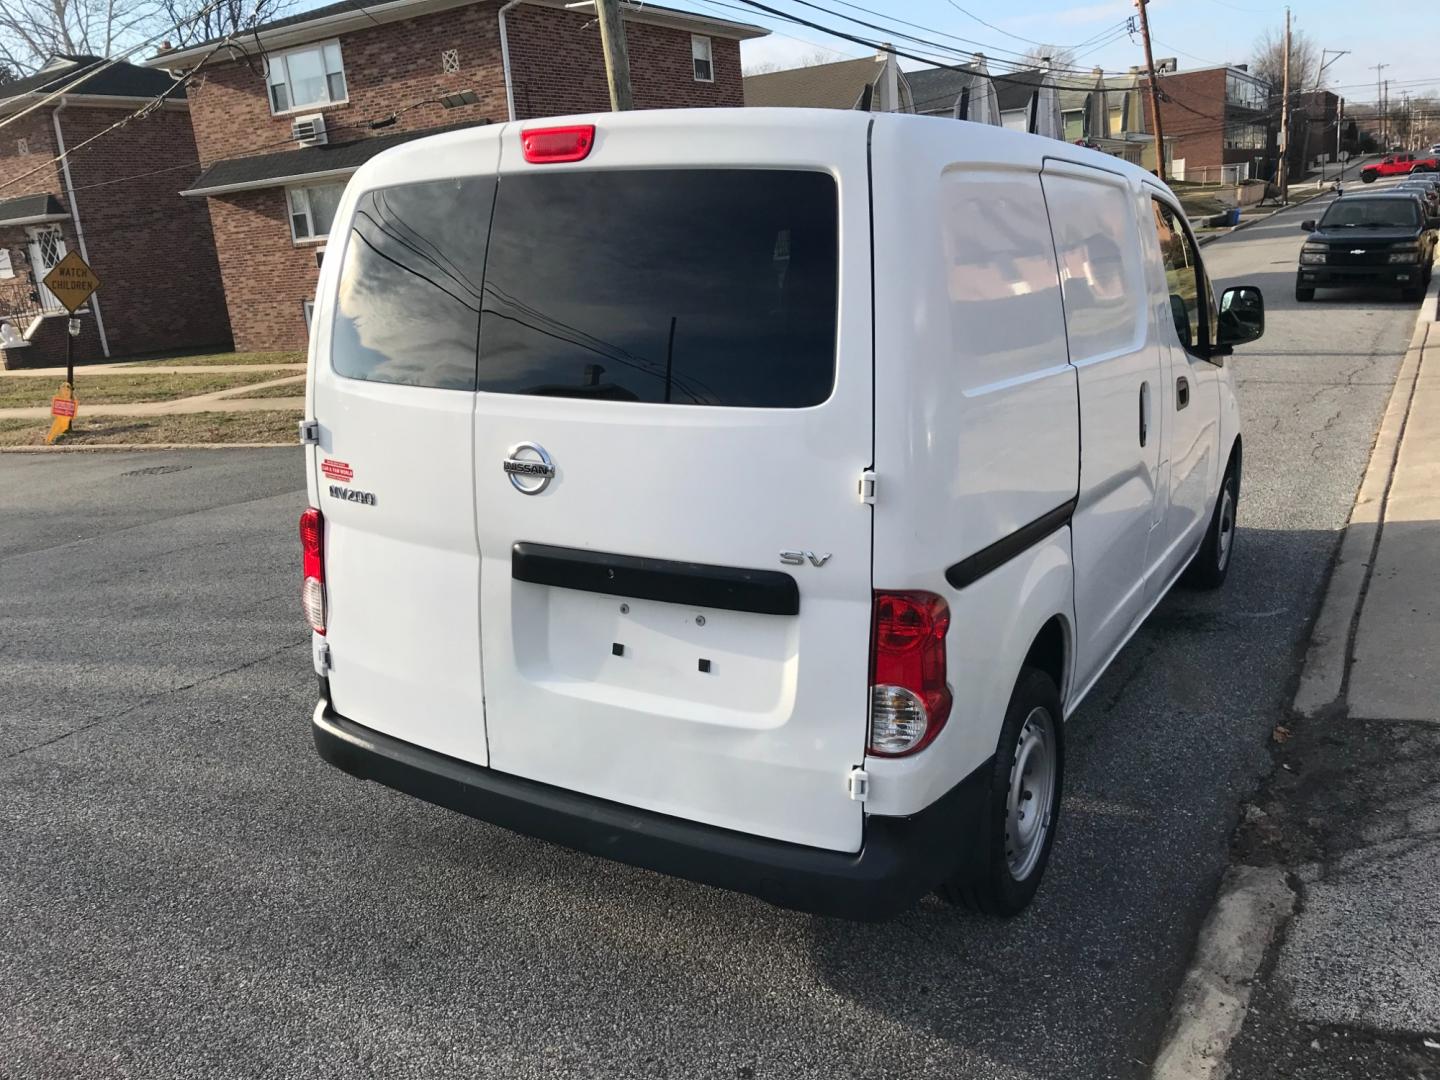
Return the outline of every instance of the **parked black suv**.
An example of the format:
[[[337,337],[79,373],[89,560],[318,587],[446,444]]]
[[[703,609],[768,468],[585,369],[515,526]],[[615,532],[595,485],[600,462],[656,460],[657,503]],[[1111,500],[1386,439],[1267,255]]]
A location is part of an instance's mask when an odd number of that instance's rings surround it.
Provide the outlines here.
[[[1428,216],[1426,204],[1418,194],[1398,193],[1367,194],[1337,197],[1320,221],[1306,220],[1300,227],[1311,234],[1300,254],[1295,294],[1297,301],[1313,300],[1315,288],[1370,284],[1398,287],[1406,299],[1421,299],[1432,274],[1439,218]]]

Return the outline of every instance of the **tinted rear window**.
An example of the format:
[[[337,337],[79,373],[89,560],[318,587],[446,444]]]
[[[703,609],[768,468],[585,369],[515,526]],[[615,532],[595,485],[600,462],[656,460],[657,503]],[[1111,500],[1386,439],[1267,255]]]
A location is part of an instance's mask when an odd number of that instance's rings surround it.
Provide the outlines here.
[[[815,172],[739,170],[566,171],[504,176],[499,182],[484,287],[477,388],[492,392],[639,402],[785,408],[813,406],[828,398],[834,381],[838,260],[837,193],[833,177]]]
[[[333,367],[341,375],[364,380],[473,391],[475,383],[476,353],[486,241],[495,186],[493,177],[412,184],[370,192],[361,197],[353,218],[338,292],[331,347]]]

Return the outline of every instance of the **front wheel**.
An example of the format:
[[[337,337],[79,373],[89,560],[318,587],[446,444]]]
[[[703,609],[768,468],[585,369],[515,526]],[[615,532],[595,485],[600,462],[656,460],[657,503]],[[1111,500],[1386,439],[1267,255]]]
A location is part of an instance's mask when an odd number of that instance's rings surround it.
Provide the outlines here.
[[[1404,301],[1411,302],[1423,300],[1425,292],[1425,284],[1415,284],[1402,287],[1401,292],[1401,296]]]
[[[1304,302],[1313,301],[1315,292],[1314,287],[1304,287],[1297,285],[1295,289],[1295,298],[1297,302]]]
[[[1029,666],[1023,668],[1012,693],[988,780],[985,809],[978,826],[980,847],[974,860],[938,887],[941,899],[991,915],[1006,917],[1018,914],[1031,903],[1046,869],[1058,823],[1063,777],[1062,712],[1058,689],[1048,673]]]
[[[1233,552],[1238,500],[1238,481],[1235,471],[1233,467],[1227,469],[1204,541],[1184,575],[1183,582],[1189,587],[1206,590],[1218,589],[1225,581]]]

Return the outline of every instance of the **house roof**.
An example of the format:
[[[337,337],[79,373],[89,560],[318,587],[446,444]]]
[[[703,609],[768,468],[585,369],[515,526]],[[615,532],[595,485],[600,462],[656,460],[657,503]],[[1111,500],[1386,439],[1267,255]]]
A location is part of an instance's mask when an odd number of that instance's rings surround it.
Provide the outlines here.
[[[39,193],[0,201],[0,226],[31,224],[68,218],[69,214],[53,194]]]
[[[391,133],[347,142],[223,160],[211,164],[182,195],[203,196],[281,186],[293,181],[329,178],[341,179],[384,150],[422,137],[484,124],[490,121],[466,122],[426,129]]]
[[[976,70],[972,66],[958,65],[954,67],[921,69],[906,74],[915,102],[915,110],[920,113],[950,113],[956,100]],[[990,72],[1001,113],[1025,108],[1043,76],[1038,70]]]
[[[104,58],[85,55],[58,54],[36,73],[0,86],[0,108],[13,101],[32,96],[42,96],[75,83],[66,93],[84,97],[152,98],[174,87],[174,80],[164,72],[122,61],[105,66]],[[178,87],[168,95],[170,99],[180,100],[185,97],[184,87]]]
[[[869,56],[857,59],[746,76],[743,81],[744,101],[747,107],[795,107],[847,109],[854,108],[865,87],[874,83],[882,71],[883,63],[875,57]]]
[[[491,3],[495,0],[386,0],[362,4],[355,0],[341,1],[247,28],[241,39],[247,47],[253,42],[269,48],[285,47],[355,30],[479,3]],[[741,40],[766,36],[771,32],[763,27],[650,3],[625,1],[620,5],[626,21],[668,25]],[[175,69],[200,59],[225,38],[218,37],[161,52],[145,61],[147,67]],[[527,4],[563,9],[570,6],[575,0],[522,0]]]

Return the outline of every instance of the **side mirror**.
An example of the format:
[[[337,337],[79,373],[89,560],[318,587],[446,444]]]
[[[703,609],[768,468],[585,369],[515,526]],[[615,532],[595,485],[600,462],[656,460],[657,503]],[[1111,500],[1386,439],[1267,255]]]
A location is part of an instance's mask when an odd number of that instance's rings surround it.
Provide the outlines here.
[[[1310,232],[1316,231],[1317,223],[1315,219],[1306,219],[1300,225],[1301,231]]]
[[[1257,340],[1263,335],[1265,323],[1263,295],[1258,287],[1244,285],[1227,288],[1222,295],[1219,307],[1217,345],[1227,348]]]

